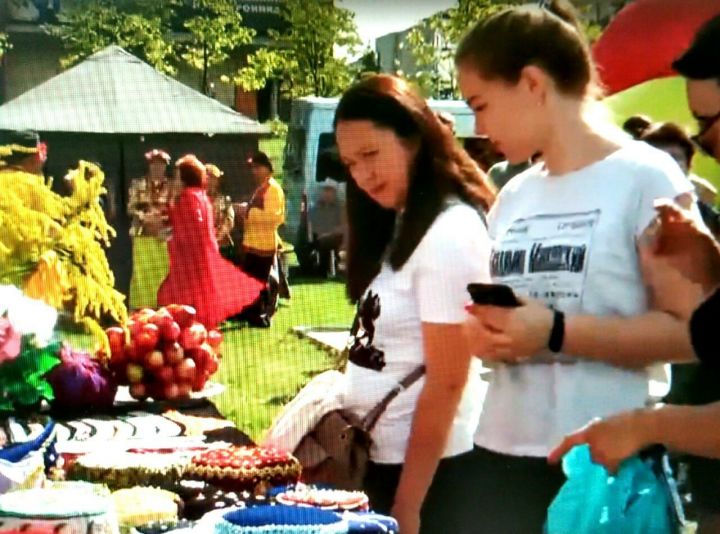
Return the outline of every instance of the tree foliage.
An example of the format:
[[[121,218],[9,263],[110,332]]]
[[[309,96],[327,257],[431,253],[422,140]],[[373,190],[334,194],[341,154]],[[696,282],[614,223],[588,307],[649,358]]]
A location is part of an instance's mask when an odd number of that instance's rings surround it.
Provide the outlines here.
[[[244,27],[235,0],[126,0],[78,0],[58,14],[58,23],[46,26],[46,31],[60,39],[66,52],[61,61],[62,67],[69,67],[111,44],[118,45],[165,73],[174,74],[178,64],[183,62],[202,73],[201,89],[208,94],[208,69],[228,59],[233,50],[252,41],[255,34],[254,30]]]
[[[378,57],[374,50],[369,48],[364,51],[364,53],[358,61],[359,72],[357,77],[362,78],[372,74],[381,72],[381,65],[379,64]]]
[[[459,0],[456,6],[437,13],[425,19],[411,30],[406,37],[403,45],[409,48],[415,60],[416,66],[415,72],[407,76],[429,97],[448,98],[457,97],[459,93],[455,80],[454,67],[454,53],[459,42],[472,25],[500,9],[505,5],[515,2],[492,0]]]
[[[181,57],[192,67],[202,72],[202,88],[204,93],[208,94],[208,69],[227,60],[233,50],[242,45],[251,43],[256,31],[243,26],[241,16],[238,11],[234,0],[195,0],[193,6],[194,15],[183,23],[189,36],[180,43]]]
[[[45,26],[46,31],[60,39],[65,50],[65,54],[61,60],[61,64],[65,69],[110,45],[115,44],[144,60],[162,72],[173,73],[175,69],[172,62],[174,54],[173,45],[167,30],[167,17],[178,0],[157,0],[153,2],[146,0],[84,0],[58,13],[58,23]]]
[[[457,98],[459,94],[454,69],[454,54],[457,46],[466,32],[476,23],[508,5],[525,3],[522,0],[459,0],[456,6],[437,13],[424,20],[409,32],[401,46],[409,48],[417,66],[414,72],[407,74],[408,78],[416,83],[426,96],[440,98]],[[579,9],[580,20],[587,38],[592,42],[602,34],[603,26],[595,22],[589,22],[590,6]]]
[[[268,80],[275,78],[281,81],[281,90],[293,97],[310,95],[323,96],[335,96],[344,90],[354,79],[355,70],[345,58],[336,57],[336,51],[343,48],[351,55],[360,44],[352,12],[325,0],[287,0],[282,9],[282,15],[287,29],[282,32],[270,30],[269,35],[275,46],[262,48],[249,56],[247,66],[239,70],[233,80],[245,90],[256,90],[265,86]]]

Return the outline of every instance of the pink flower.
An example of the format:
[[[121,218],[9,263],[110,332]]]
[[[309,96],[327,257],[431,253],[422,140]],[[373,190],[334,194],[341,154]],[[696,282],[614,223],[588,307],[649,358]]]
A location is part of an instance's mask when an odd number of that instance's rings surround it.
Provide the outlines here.
[[[7,361],[13,360],[19,355],[21,346],[21,334],[13,326],[7,318],[0,318],[0,365]]]

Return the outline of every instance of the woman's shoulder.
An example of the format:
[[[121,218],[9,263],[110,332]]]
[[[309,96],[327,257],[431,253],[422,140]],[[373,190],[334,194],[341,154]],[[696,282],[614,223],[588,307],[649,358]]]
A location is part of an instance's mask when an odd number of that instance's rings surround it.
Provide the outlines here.
[[[447,231],[455,233],[461,232],[466,227],[473,228],[479,226],[484,228],[484,215],[482,208],[471,205],[458,199],[449,200],[445,209],[440,212],[428,231],[438,232]]]
[[[666,152],[651,146],[643,141],[628,141],[612,160],[615,165],[622,166],[630,176],[624,176],[640,189],[662,187],[669,187],[679,192],[692,191],[692,184],[674,159]]]
[[[421,257],[425,252],[434,255],[440,251],[448,252],[458,247],[463,248],[476,241],[487,237],[487,231],[484,217],[480,209],[458,200],[449,202],[447,207],[438,215],[428,230],[419,246]]]

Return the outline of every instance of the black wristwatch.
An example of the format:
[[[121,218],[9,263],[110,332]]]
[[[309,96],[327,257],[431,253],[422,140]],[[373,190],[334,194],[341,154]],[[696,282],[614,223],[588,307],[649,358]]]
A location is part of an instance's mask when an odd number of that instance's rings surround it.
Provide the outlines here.
[[[548,349],[554,353],[558,353],[562,351],[564,341],[565,329],[565,315],[563,312],[553,309],[553,322],[548,342]]]

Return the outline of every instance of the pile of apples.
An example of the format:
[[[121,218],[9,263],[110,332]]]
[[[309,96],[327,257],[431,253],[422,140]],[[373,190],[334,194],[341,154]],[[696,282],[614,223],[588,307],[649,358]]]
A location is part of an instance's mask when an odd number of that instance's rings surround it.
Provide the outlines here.
[[[110,348],[110,367],[118,384],[129,386],[129,393],[134,399],[143,400],[150,397],[156,400],[169,400],[188,397],[193,392],[203,391],[208,378],[217,371],[221,356],[218,350],[223,338],[218,330],[207,330],[205,326],[195,320],[196,311],[192,306],[172,304],[157,310],[145,308],[132,313],[125,328],[114,326],[106,330]]]

